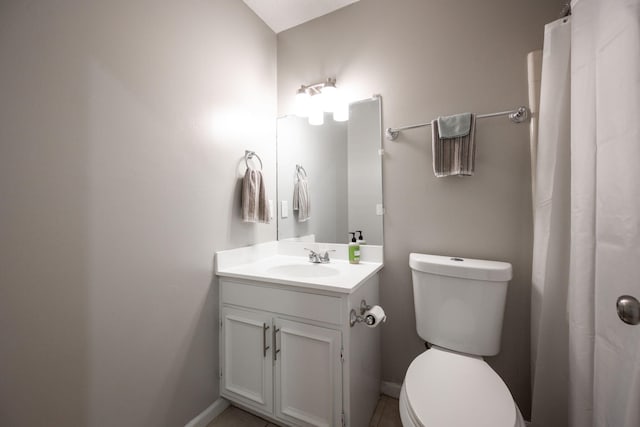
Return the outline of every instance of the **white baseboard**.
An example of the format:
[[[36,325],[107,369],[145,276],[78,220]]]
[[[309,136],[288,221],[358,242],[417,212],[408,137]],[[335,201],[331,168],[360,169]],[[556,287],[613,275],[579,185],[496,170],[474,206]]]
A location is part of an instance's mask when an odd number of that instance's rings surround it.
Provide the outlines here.
[[[384,381],[381,382],[381,387],[380,389],[382,394],[398,399],[400,395],[401,390],[401,386],[400,384]]]
[[[219,398],[215,401],[207,408],[188,423],[185,427],[205,427],[214,419],[224,411],[230,404],[225,398]]]

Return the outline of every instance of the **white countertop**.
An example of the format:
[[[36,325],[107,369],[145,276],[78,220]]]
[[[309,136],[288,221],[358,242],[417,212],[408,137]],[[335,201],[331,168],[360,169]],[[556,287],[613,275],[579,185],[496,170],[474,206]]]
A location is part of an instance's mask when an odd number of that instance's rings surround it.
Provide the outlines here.
[[[216,253],[216,272],[217,276],[259,281],[310,289],[315,289],[348,294],[353,292],[368,279],[382,269],[381,252],[380,248],[380,257],[373,255],[370,261],[362,261],[358,264],[351,264],[340,256],[341,248],[337,248],[339,255],[328,264],[314,264],[309,262],[307,256],[294,256],[289,253],[305,253],[302,249],[292,251],[290,246],[284,250],[278,250],[278,242],[274,242],[255,246]],[[346,252],[346,245],[331,245],[335,246],[345,246]],[[373,247],[369,252],[374,252]]]

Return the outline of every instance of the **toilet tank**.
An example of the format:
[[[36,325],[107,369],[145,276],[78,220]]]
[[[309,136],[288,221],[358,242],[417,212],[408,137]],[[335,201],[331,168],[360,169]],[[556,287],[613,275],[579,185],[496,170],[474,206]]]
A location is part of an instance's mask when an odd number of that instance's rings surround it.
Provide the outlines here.
[[[499,353],[503,318],[508,281],[513,277],[511,264],[503,262],[410,253],[410,264],[412,274],[417,332],[420,337],[429,343],[456,351],[475,355],[490,356]]]

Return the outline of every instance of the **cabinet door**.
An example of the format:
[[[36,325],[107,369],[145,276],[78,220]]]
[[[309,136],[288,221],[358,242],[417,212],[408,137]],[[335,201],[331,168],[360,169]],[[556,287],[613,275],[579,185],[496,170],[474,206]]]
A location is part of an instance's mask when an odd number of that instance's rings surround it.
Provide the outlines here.
[[[273,412],[272,390],[273,384],[273,365],[271,349],[272,333],[271,316],[265,313],[246,311],[224,306],[222,310],[223,326],[221,336],[221,391],[224,396],[269,413]]]
[[[276,417],[294,425],[313,426],[341,426],[342,399],[341,335],[340,331],[285,320],[277,318],[275,324],[277,333],[274,344],[276,361],[275,370],[275,381]]]

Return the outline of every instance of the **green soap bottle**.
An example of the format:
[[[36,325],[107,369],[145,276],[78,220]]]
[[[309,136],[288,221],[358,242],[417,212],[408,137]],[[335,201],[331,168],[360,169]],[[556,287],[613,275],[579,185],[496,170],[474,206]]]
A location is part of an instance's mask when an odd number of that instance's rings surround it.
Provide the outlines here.
[[[349,262],[352,264],[358,264],[360,260],[360,246],[358,242],[356,241],[355,232],[350,232],[348,233],[352,235],[352,237],[351,241],[348,246]]]

